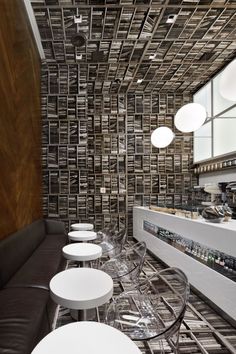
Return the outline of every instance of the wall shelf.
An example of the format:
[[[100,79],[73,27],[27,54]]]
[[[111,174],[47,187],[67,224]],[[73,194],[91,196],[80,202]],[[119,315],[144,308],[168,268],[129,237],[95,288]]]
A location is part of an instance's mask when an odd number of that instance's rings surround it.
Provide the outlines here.
[[[42,91],[43,135],[42,157],[44,188],[44,213],[46,217],[60,218],[66,221],[67,228],[73,221],[90,221],[94,223],[96,229],[103,228],[105,224],[114,218],[120,226],[124,225],[128,226],[129,233],[132,234],[132,209],[134,205],[157,205],[178,206],[188,201],[188,191],[191,186],[196,183],[196,179],[189,170],[192,160],[192,152],[191,139],[178,141],[178,133],[175,142],[165,149],[156,149],[151,146],[150,137],[151,133],[157,126],[166,125],[174,129],[173,122],[173,112],[187,99],[181,95],[173,96],[160,94],[146,95],[139,94],[99,95],[85,94],[86,77],[83,70],[83,65],[50,65],[42,68]],[[99,193],[102,187],[106,187],[106,194]]]

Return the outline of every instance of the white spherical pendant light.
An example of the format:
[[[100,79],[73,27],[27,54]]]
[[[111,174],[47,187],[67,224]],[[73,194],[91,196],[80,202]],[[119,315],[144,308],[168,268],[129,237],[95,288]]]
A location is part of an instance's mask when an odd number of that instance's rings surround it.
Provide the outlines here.
[[[236,102],[236,82],[235,78],[236,74],[236,59],[235,59],[227,66],[221,74],[220,80],[219,83],[219,91],[222,97],[228,100]]]
[[[201,127],[205,121],[207,115],[205,109],[201,104],[197,103],[190,103],[181,107],[176,113],[174,121],[176,128],[182,132],[191,132],[195,131]]]
[[[158,148],[163,148],[169,145],[172,141],[175,135],[174,134],[170,128],[166,127],[159,127],[152,132],[151,137],[151,144]]]

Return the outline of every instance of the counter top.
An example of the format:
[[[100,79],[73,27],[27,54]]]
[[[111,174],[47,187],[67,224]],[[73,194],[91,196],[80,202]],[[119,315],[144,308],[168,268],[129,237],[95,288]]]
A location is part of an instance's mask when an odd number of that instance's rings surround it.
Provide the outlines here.
[[[227,222],[215,223],[208,222],[201,218],[197,219],[193,219],[187,218],[153,210],[151,210],[147,207],[135,207],[134,210],[142,210],[144,214],[147,221],[150,221],[150,216],[155,216],[156,225],[170,231],[183,236],[189,239],[202,244],[208,247],[213,248],[220,251],[232,256],[236,257],[236,220],[231,220]]]
[[[176,215],[158,211],[152,210],[147,207],[136,207],[134,208],[140,209],[147,210],[151,212],[158,213],[158,214],[171,216],[171,217],[183,220],[187,220],[196,223],[201,223],[209,225],[212,227],[216,227],[218,228],[225,229],[233,231],[236,231],[236,220],[232,219],[228,221],[225,222],[223,221],[219,223],[215,223],[207,221],[203,218],[201,216],[197,219],[193,219],[182,216],[178,216]]]

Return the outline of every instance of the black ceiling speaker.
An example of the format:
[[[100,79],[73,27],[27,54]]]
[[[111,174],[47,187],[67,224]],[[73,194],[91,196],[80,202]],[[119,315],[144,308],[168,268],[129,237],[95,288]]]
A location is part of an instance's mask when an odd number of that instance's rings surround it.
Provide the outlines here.
[[[86,38],[85,34],[81,33],[78,33],[71,38],[71,43],[76,47],[83,47],[86,43],[87,38]]]
[[[107,59],[107,55],[103,50],[99,50],[99,43],[98,41],[96,51],[92,52],[91,55],[91,60],[94,62],[105,62]]]
[[[120,85],[121,84],[121,80],[118,78],[114,80],[114,82],[116,85]]]

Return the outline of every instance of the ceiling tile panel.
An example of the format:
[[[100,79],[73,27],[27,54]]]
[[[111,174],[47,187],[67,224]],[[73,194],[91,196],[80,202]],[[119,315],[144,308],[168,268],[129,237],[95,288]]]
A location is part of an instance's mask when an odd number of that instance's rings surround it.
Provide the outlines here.
[[[124,93],[128,91],[149,92],[154,90],[161,91],[177,91],[193,92],[206,82],[213,75],[236,56],[236,0],[230,0],[62,0],[31,0],[39,29],[46,58],[46,64],[81,64],[88,81],[87,90],[91,92]]]

